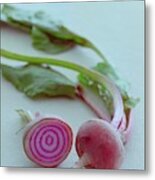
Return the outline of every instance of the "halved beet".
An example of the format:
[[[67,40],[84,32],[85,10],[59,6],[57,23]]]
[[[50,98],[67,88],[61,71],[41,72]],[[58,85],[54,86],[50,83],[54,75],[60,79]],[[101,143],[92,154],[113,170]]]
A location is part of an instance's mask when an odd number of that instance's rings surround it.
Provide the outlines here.
[[[65,160],[69,153],[71,149],[72,145],[72,141],[73,137],[71,128],[64,122],[62,120],[55,118],[45,118],[35,123],[30,127],[28,129],[25,134],[23,141],[24,149],[26,154],[29,158],[31,160],[40,166],[45,167],[55,167],[59,165],[63,160]]]

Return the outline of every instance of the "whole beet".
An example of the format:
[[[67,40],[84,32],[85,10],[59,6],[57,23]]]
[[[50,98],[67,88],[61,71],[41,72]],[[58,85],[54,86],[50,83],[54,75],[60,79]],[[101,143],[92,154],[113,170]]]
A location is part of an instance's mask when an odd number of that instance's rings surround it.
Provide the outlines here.
[[[80,159],[80,165],[82,168],[82,163],[86,168],[107,169],[118,169],[120,166],[122,162],[124,154],[124,148],[119,132],[118,132],[113,128],[111,124],[105,121],[94,120],[90,120],[83,124],[79,130],[76,139],[76,150]]]

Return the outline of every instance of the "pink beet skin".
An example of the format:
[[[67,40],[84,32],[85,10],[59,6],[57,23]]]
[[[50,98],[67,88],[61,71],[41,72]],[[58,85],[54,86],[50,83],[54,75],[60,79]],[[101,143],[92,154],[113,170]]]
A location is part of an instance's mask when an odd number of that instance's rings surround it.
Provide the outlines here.
[[[122,162],[124,153],[124,147],[119,134],[109,123],[105,121],[101,121],[91,120],[82,125],[78,132],[76,140],[76,149],[79,156],[81,160],[79,160],[79,166],[84,166],[88,168],[105,169],[118,169],[120,166]]]

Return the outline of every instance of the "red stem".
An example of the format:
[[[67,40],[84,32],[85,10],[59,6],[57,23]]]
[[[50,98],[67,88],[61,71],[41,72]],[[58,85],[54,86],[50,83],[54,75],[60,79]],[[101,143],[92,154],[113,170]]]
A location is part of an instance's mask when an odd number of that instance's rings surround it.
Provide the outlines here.
[[[98,118],[108,121],[110,121],[109,117],[98,109],[97,109],[95,105],[94,105],[84,96],[84,92],[81,86],[79,85],[78,84],[76,91],[76,96],[83,102],[96,114]]]
[[[111,123],[111,118],[108,117],[108,116],[98,109],[96,107],[91,101],[84,96],[84,91],[83,89],[79,84],[76,89],[76,96],[92,110],[97,116],[99,118],[103,120],[105,120]],[[116,128],[123,136],[123,141],[125,144],[128,140],[130,134],[131,128],[131,121],[132,117],[131,116],[131,112],[129,111],[128,113],[124,113],[124,114],[120,121],[119,122],[118,126]]]
[[[127,124],[126,115],[125,112],[122,118],[118,127],[116,128],[119,129],[120,132],[125,131]]]
[[[127,143],[128,139],[129,140],[131,133],[132,125],[133,121],[132,123],[133,119],[133,113],[131,109],[130,109],[128,113],[126,113],[127,123],[127,124],[126,128],[123,133],[124,139],[124,143]]]

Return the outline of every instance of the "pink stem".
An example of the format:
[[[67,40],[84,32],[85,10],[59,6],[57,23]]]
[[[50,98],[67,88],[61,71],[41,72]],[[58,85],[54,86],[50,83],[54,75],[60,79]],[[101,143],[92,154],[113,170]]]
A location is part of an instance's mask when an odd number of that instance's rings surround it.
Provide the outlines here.
[[[132,110],[129,110],[129,112],[127,116],[127,126],[124,132],[123,131],[124,140],[124,144],[125,142],[126,144],[129,139],[131,134],[133,119],[133,114]]]
[[[125,130],[126,128],[127,122],[125,112],[118,127],[118,130],[121,132]]]
[[[77,88],[76,94],[79,99],[80,97],[80,100],[84,102],[97,116],[99,118],[110,122],[111,119],[105,114],[101,111],[94,106],[96,105],[94,105],[84,96],[84,92],[81,86],[78,85]]]

